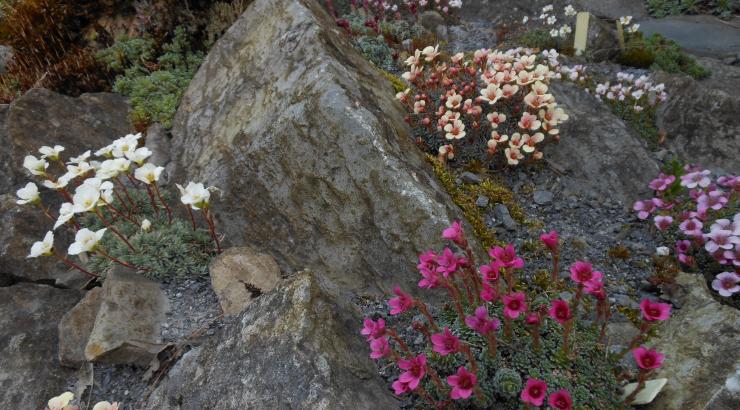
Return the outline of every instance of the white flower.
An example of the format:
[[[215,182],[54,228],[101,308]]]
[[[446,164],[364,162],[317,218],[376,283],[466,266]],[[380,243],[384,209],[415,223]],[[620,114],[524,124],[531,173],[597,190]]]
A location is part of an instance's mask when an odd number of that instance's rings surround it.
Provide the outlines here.
[[[636,23],[635,23],[627,29],[628,32],[633,33],[637,32],[639,29],[640,25]]]
[[[54,231],[60,226],[61,226],[67,222],[74,217],[75,213],[73,203],[66,202],[61,205],[58,218],[53,227]]]
[[[75,242],[70,245],[68,250],[68,254],[73,255],[77,255],[84,252],[89,252],[93,250],[102,238],[107,228],[103,228],[94,232],[86,228],[78,230],[75,237]]]
[[[35,258],[41,256],[47,256],[51,255],[54,243],[54,239],[53,232],[48,231],[45,236],[43,240],[35,242],[32,246],[29,254],[26,258]]]
[[[74,211],[78,213],[86,212],[92,210],[96,206],[97,206],[100,199],[100,190],[94,186],[83,184],[78,187],[73,197]]]
[[[669,248],[664,246],[659,246],[661,247],[656,248],[656,255],[661,256],[667,256],[670,254],[670,250]]]
[[[57,181],[44,180],[42,184],[46,187],[50,189],[58,190],[63,188],[67,186],[70,181],[74,178],[74,174],[66,173],[60,177],[59,177]]]
[[[148,232],[151,228],[151,223],[148,219],[144,219],[141,223],[141,229],[146,232],[147,230]]]
[[[147,147],[142,147],[135,150],[127,152],[125,155],[129,160],[139,165],[140,165],[148,158],[153,154]]]
[[[19,189],[16,193],[18,197],[17,204],[22,205],[29,203],[35,203],[40,200],[38,188],[36,184],[30,181],[24,188]]]
[[[41,158],[47,158],[51,160],[58,160],[61,152],[65,150],[64,146],[56,145],[53,148],[48,146],[42,146],[38,151],[42,154]]]
[[[522,20],[522,24],[526,24],[528,22],[529,18],[528,16],[524,16],[524,18]]]
[[[58,396],[53,398],[48,401],[47,405],[50,410],[62,410],[74,399],[74,394],[70,392],[66,392]]]
[[[95,175],[103,179],[113,178],[119,175],[120,173],[128,171],[130,167],[130,161],[124,158],[117,158],[104,161],[100,164],[100,167],[97,171]]]
[[[433,61],[440,53],[438,52],[439,47],[438,45],[434,47],[430,46],[425,47],[422,51],[423,52],[421,53],[425,55],[425,61],[429,62]]]
[[[67,173],[74,177],[81,176],[89,172],[95,170],[90,163],[84,161],[80,161],[75,163],[77,165],[67,165]]]
[[[138,140],[142,137],[141,132],[137,134],[129,134],[124,137],[120,138],[112,143],[112,150],[111,152],[114,157],[119,158],[124,157],[128,153],[135,150],[138,144]]]
[[[148,163],[136,169],[134,173],[134,177],[138,180],[143,182],[148,185],[154,182],[158,181],[161,174],[164,169],[162,166],[158,167],[150,163]]]
[[[96,156],[100,156],[109,158],[112,157],[112,152],[114,147],[112,143],[109,145],[104,147],[96,151],[95,154]]]
[[[629,25],[632,19],[632,16],[624,16],[619,18],[619,20],[622,26],[626,26]]]
[[[552,29],[550,32],[550,36],[554,38],[559,36],[559,30],[557,29]]]
[[[23,167],[27,169],[32,175],[42,176],[46,174],[46,170],[49,165],[47,161],[43,159],[37,159],[35,156],[29,155],[24,158]]]
[[[555,16],[549,16],[546,21],[547,26],[548,25],[552,25],[556,23],[557,19]]]
[[[461,8],[462,6],[462,0],[450,0],[449,3],[449,7],[454,8]]]
[[[118,410],[119,406],[118,402],[115,402],[111,403],[107,401],[101,401],[94,405],[95,406],[91,409],[94,410]]]
[[[573,16],[577,14],[576,10],[574,9],[572,5],[569,5],[564,8],[564,12],[566,16]]]
[[[91,155],[91,151],[89,150],[84,153],[76,157],[71,157],[68,163],[71,164],[79,164],[79,163],[87,161]]]
[[[185,188],[178,184],[176,184],[181,193],[181,202],[186,205],[190,205],[194,209],[200,209],[207,206],[210,198],[210,194],[209,190],[205,188],[203,183],[197,183],[189,182]]]

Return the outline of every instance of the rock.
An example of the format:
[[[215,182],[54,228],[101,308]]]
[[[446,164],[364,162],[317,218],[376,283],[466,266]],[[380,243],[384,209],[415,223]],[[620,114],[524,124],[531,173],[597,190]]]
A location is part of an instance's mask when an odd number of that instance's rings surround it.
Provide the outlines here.
[[[685,160],[703,165],[716,172],[740,173],[740,163],[737,159],[737,154],[740,150],[740,118],[737,114],[740,110],[740,67],[723,65],[718,60],[703,58],[698,61],[713,73],[709,79],[698,81],[688,76],[660,74],[656,76],[656,80],[665,84],[669,97],[667,101],[658,107],[657,120],[659,127],[665,131],[667,136],[667,146]]]
[[[633,405],[643,405],[651,403],[664,387],[667,381],[664,377],[659,379],[647,380],[642,390],[639,391],[631,403]],[[625,399],[631,395],[638,387],[638,383],[630,383],[624,387],[623,399]]]
[[[669,409],[695,410],[704,409],[736,409],[740,400],[740,396],[726,391],[726,381],[736,372],[737,358],[737,348],[740,344],[740,312],[735,308],[718,303],[710,294],[705,281],[701,275],[681,273],[676,278],[677,284],[684,289],[684,302],[681,309],[674,312],[671,318],[659,327],[659,338],[650,340],[656,349],[666,355],[666,359],[655,375],[669,379],[663,393],[649,407],[656,410]]]
[[[357,335],[357,324],[362,321],[354,309],[345,299],[335,297],[333,288],[320,278],[326,276],[302,271],[271,292],[262,296],[249,305],[234,324],[185,355],[169,372],[142,408],[161,410],[192,410],[208,408],[228,409],[265,407],[299,409],[390,409],[398,407],[398,403],[391,395],[385,381],[378,377],[375,365],[369,358],[366,342]],[[290,386],[284,389],[276,390],[277,386]]]
[[[628,346],[630,342],[639,332],[637,328],[632,324],[628,322],[617,322],[611,321],[607,326],[607,332],[609,345],[613,345]]]
[[[63,145],[66,149],[63,153],[65,158],[78,155],[87,150],[94,151],[108,144],[113,140],[133,131],[128,118],[129,106],[124,97],[118,94],[104,93],[84,94],[77,98],[69,97],[42,88],[34,88],[12,102],[6,112],[4,131],[0,131],[0,146],[7,147],[0,151],[0,164],[8,164],[0,168],[0,194],[9,192],[28,180],[22,166],[23,158],[29,154],[39,156],[37,149],[43,145]]]
[[[552,92],[559,104],[571,118],[560,127],[561,140],[557,145],[545,151],[545,158],[549,157],[567,168],[568,173],[562,178],[565,196],[577,193],[599,195],[630,204],[635,200],[651,193],[647,185],[659,172],[659,168],[655,160],[651,158],[645,141],[641,140],[623,121],[614,115],[606,105],[597,101],[578,86],[564,82],[552,83]]]
[[[230,246],[250,245],[260,250],[268,249],[286,275],[307,268],[328,276],[347,290],[386,290],[400,282],[415,283],[414,261],[419,253],[439,244],[439,233],[461,212],[443,191],[410,134],[403,109],[394,98],[392,86],[371,63],[362,57],[316,0],[255,0],[227,33],[216,42],[185,93],[173,124],[173,182],[200,181],[229,193],[212,202],[217,226],[225,234]]]
[[[506,230],[512,231],[516,230],[518,224],[514,221],[509,212],[508,208],[503,204],[497,204],[494,209],[494,215],[497,222],[503,225]]]
[[[7,64],[11,59],[13,55],[13,51],[12,47],[6,46],[4,45],[0,45],[0,75],[6,74]]]
[[[169,302],[159,284],[135,272],[116,266],[107,275],[102,288],[101,303],[96,319],[85,349],[85,360],[113,364],[129,364],[139,366],[146,366],[161,349],[160,326],[165,320]]]
[[[151,150],[152,154],[148,161],[159,166],[165,167],[165,170],[160,177],[161,184],[166,185],[168,180],[168,171],[171,158],[171,150],[172,152],[171,140],[165,128],[160,123],[155,123],[148,127],[146,134],[145,146]]]
[[[586,42],[586,49],[584,54],[594,61],[601,62],[613,59],[619,54],[619,41],[617,36],[615,23],[606,21],[595,16],[591,15],[589,19],[589,24]],[[575,27],[572,29],[575,31]]]
[[[59,362],[64,366],[78,368],[86,362],[85,351],[86,346],[94,325],[102,300],[103,288],[97,287],[87,292],[81,301],[64,315],[59,323],[58,329],[59,335]]]
[[[549,191],[538,190],[533,192],[533,199],[536,204],[541,205],[545,205],[551,202],[553,198],[553,193]]]
[[[488,197],[486,196],[481,195],[477,198],[476,203],[476,205],[479,207],[483,208],[487,207],[490,201]]]
[[[448,41],[448,34],[447,27],[445,19],[439,12],[432,10],[428,10],[421,13],[420,18],[421,25],[432,33],[436,36],[437,40],[442,41]]]
[[[577,0],[571,4],[578,10],[588,11],[601,18],[614,19],[624,16],[633,16],[634,19],[641,19],[648,16],[644,0],[611,0],[607,2],[599,1]]]
[[[228,315],[234,315],[243,311],[246,306],[256,298],[272,290],[281,280],[280,270],[274,258],[267,254],[257,252],[248,247],[228,248],[213,260],[209,268],[212,286],[218,298],[224,313]]]
[[[58,338],[57,327],[60,319],[64,313],[75,305],[82,295],[78,290],[60,289],[44,285],[28,283],[19,283],[12,286],[0,288],[0,376],[0,403],[13,404],[14,408],[42,409],[50,398],[58,395],[66,390],[67,382],[74,372],[59,366],[58,359]]]
[[[658,19],[651,19],[640,22],[640,31],[647,36],[657,33],[676,42],[685,50],[699,55],[720,57],[727,54],[740,52],[740,18],[734,17],[730,21],[718,23],[716,16],[706,15],[676,15]]]
[[[470,184],[480,184],[482,181],[481,177],[477,174],[468,171],[461,173],[460,177],[463,182]]]

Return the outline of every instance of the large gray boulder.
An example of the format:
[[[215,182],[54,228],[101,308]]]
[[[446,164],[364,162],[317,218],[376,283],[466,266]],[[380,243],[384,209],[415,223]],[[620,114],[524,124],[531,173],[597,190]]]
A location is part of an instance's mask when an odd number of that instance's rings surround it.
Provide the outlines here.
[[[727,65],[718,60],[707,58],[700,58],[699,63],[710,69],[712,73],[708,79],[698,81],[688,76],[661,74],[656,80],[665,83],[669,98],[658,110],[658,125],[666,131],[668,147],[687,161],[700,164],[713,170],[736,174],[740,173],[740,117],[740,67]]]
[[[196,180],[218,187],[225,193],[213,204],[219,230],[225,233],[228,246],[251,245],[274,255],[283,272],[290,273],[306,267],[322,273],[349,290],[390,288],[392,284],[415,278],[414,266],[417,253],[439,244],[441,230],[460,213],[442,190],[409,134],[402,108],[394,99],[393,87],[354,48],[316,0],[257,0],[213,47],[185,94],[173,124],[174,181]]]
[[[81,291],[60,289],[44,285],[25,283],[21,283],[8,287],[0,287],[0,356],[0,402],[13,408],[24,409],[42,409],[50,398],[58,395],[67,390],[67,382],[73,372],[58,365],[58,339],[57,326],[63,314],[75,305],[82,295]]]
[[[321,276],[302,271],[289,281],[251,303],[236,323],[232,323],[223,334],[185,354],[171,370],[143,408],[161,410],[235,409],[256,408],[295,409],[397,409],[398,404],[383,381],[377,378],[375,365],[368,358],[364,339],[358,336],[354,307],[331,296],[337,292]]]
[[[647,183],[658,174],[659,170],[657,163],[649,153],[646,142],[634,133],[624,121],[614,115],[606,105],[600,102],[576,85],[566,82],[557,82],[552,84],[552,92],[558,103],[571,118],[560,127],[561,140],[558,145],[547,148],[545,158],[553,163],[557,169],[565,169],[566,191],[595,193],[603,197],[615,199],[628,205],[648,192]]]

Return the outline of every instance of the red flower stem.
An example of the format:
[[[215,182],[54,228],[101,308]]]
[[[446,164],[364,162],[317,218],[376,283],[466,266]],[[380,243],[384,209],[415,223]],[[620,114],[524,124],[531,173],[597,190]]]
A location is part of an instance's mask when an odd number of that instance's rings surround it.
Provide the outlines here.
[[[469,363],[470,362],[473,373],[478,373],[478,367],[477,362],[474,357],[471,350],[470,345],[466,343],[466,344],[463,345],[462,349],[466,355],[468,359]]]
[[[124,235],[123,235],[116,229],[106,221],[102,214],[96,206],[95,208],[95,212],[98,217],[105,226],[109,229],[123,241],[132,251],[136,252],[136,250],[125,237]]]
[[[108,207],[115,213],[121,217],[127,220],[140,227],[140,223],[139,223],[134,219],[128,216],[127,216],[120,211],[114,206],[110,203],[109,203],[104,200],[103,200]]]
[[[159,216],[159,208],[157,204],[153,194],[150,186],[149,185],[145,185],[146,187],[147,193],[150,199],[151,205],[152,203],[152,208],[154,209],[157,216]]]
[[[115,196],[119,202],[125,209],[130,215],[131,213],[131,209],[129,205],[124,201],[118,192],[114,189],[113,192]]]
[[[535,351],[539,351],[541,349],[540,342],[539,325],[534,325],[533,327],[532,325],[530,332],[532,336],[533,340],[533,347]]]
[[[461,278],[462,283],[464,288],[465,289],[468,302],[469,305],[473,305],[473,295],[467,282],[468,282],[464,274]]]
[[[426,305],[423,301],[416,299],[415,298],[415,302],[420,312],[425,316],[433,330],[438,333],[439,329],[434,320],[431,314],[430,314]]]
[[[492,331],[487,334],[488,344],[488,353],[491,358],[495,358],[497,353],[497,348],[498,342],[495,333],[495,331]]]
[[[135,212],[139,213],[140,212],[135,202],[131,197],[128,190],[125,185],[117,177],[111,179],[116,183],[123,189],[124,193],[131,205],[131,209]]]
[[[511,319],[505,316],[504,317],[503,321],[504,323],[504,335],[507,341],[511,342],[512,337],[511,320]]]
[[[147,271],[151,269],[139,267],[120,260],[110,255],[101,248],[96,248],[95,251],[114,262],[123,266],[136,270],[143,270]]]
[[[40,201],[39,200],[38,205],[41,209],[46,217],[52,221],[56,221],[56,218],[51,215],[47,208],[46,209]]]
[[[398,335],[396,331],[392,329],[388,329],[387,332],[389,336],[393,339],[406,354],[410,354],[412,353],[405,342]]]
[[[168,215],[168,219],[170,224],[172,223],[172,213],[170,208],[162,196],[156,182],[152,182],[152,184],[157,195],[160,201],[164,206],[166,210]]]
[[[53,255],[67,265],[82,272],[83,273],[94,278],[96,278],[100,277],[100,275],[95,273],[90,272],[87,270],[81,267],[77,264],[68,259],[68,258],[60,256],[54,253]]]
[[[195,220],[192,211],[191,207],[188,205],[184,204],[184,205],[188,211],[192,225],[194,231],[197,230]]]
[[[451,281],[447,281],[445,284],[453,299],[455,306],[457,312],[460,319],[461,323],[464,323],[465,318],[460,301],[461,295],[460,297],[459,291],[456,287]]]
[[[215,225],[212,219],[212,217],[207,207],[201,208],[205,220],[208,225],[210,233],[216,245],[217,249],[217,254],[222,252],[219,239],[217,234],[215,230]]]
[[[637,380],[638,385],[635,389],[625,400],[625,404],[629,404],[633,402],[639,392],[644,389],[645,385],[646,373],[645,371],[641,369],[638,376],[638,382]]]
[[[67,201],[73,203],[73,198],[70,193],[63,188],[62,188],[57,191],[64,197],[64,199]]]
[[[553,252],[553,262],[552,281],[556,283],[559,277],[559,253],[555,252],[554,254]]]
[[[563,350],[563,354],[567,357],[569,354],[570,349],[569,348],[569,336],[571,324],[573,319],[570,320],[563,325],[563,344],[562,348]]]

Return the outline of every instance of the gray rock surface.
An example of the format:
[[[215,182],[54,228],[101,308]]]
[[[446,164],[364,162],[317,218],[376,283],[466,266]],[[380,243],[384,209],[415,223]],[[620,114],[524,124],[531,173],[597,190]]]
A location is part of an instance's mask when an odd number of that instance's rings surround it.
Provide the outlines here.
[[[698,163],[716,171],[722,170],[731,173],[740,173],[740,114],[740,67],[726,65],[715,59],[709,58],[699,58],[699,63],[711,70],[712,74],[708,79],[698,81],[688,76],[661,74],[655,80],[665,83],[669,98],[658,110],[658,125],[667,132],[667,146],[682,158],[694,163]]]
[[[101,305],[103,293],[102,288],[96,287],[87,292],[81,301],[61,317],[58,328],[59,336],[59,363],[64,366],[78,368],[86,362],[85,351],[85,347],[95,324],[95,320]]]
[[[274,258],[268,254],[257,252],[248,247],[228,248],[221,254],[214,258],[209,268],[209,275],[211,279],[211,285],[217,296],[223,312],[228,315],[234,315],[242,312],[246,306],[259,296],[272,290],[281,281],[281,272]]]
[[[187,353],[173,368],[145,405],[144,409],[169,410],[230,409],[249,408],[332,409],[397,409],[398,404],[382,381],[376,377],[377,370],[368,357],[364,340],[357,336],[358,319],[353,307],[346,302],[333,296],[337,292],[318,275],[302,271],[274,290],[254,301],[231,327],[206,344]]]
[[[727,55],[740,52],[740,17],[735,17],[728,21],[723,21],[709,15],[677,15],[658,19],[651,19],[640,22],[640,30],[646,35],[657,33],[676,42],[688,51],[699,55],[723,57]]]
[[[438,242],[440,231],[460,213],[438,183],[409,134],[402,109],[393,96],[392,86],[352,46],[316,0],[278,1],[257,0],[213,47],[185,93],[173,125],[173,161],[176,165],[173,181],[200,180],[227,193],[213,203],[218,228],[225,233],[227,246],[251,245],[260,250],[268,250],[287,274],[305,267],[329,276],[346,289],[389,289],[394,283],[415,280],[414,261],[418,254]]]
[[[161,349],[160,325],[166,320],[166,312],[169,307],[169,302],[159,284],[133,271],[116,266],[107,274],[102,288],[101,303],[84,352],[86,360],[114,364],[130,364],[138,366],[146,366]]]
[[[19,409],[43,409],[49,399],[66,391],[66,382],[73,372],[58,365],[58,339],[57,326],[62,315],[76,304],[83,294],[79,291],[54,288],[49,286],[29,283],[20,283],[9,287],[0,287],[0,356],[0,403]]]
[[[5,45],[0,45],[0,75],[1,75],[6,73],[7,65],[12,57],[13,55],[13,48]]]
[[[552,91],[557,101],[571,118],[560,127],[561,141],[555,146],[549,147],[545,154],[545,159],[554,163],[557,168],[566,170],[565,180],[569,181],[564,188],[565,196],[575,192],[587,193],[592,191],[604,197],[616,199],[628,205],[648,192],[647,183],[659,173],[658,165],[649,154],[646,143],[638,136],[620,119],[610,112],[609,108],[596,100],[579,87],[569,83],[560,82],[552,84]]]
[[[691,410],[712,409],[736,409],[740,407],[740,392],[727,391],[726,380],[734,376],[738,362],[737,350],[740,345],[740,311],[730,306],[720,305],[710,294],[705,281],[701,275],[682,273],[677,276],[677,283],[683,291],[681,309],[674,312],[671,318],[660,326],[658,338],[651,341],[655,348],[667,356],[663,365],[657,372],[656,377],[665,377],[669,380],[662,392],[651,405],[650,409],[658,410],[671,409]]]
[[[0,193],[8,192],[26,182],[28,178],[22,166],[23,158],[30,154],[39,156],[37,149],[43,145],[63,145],[66,149],[65,156],[75,156],[89,149],[95,150],[132,131],[128,116],[129,107],[124,96],[108,93],[84,94],[77,98],[69,97],[41,88],[31,90],[11,103],[5,115],[4,126],[0,125],[0,146],[4,147],[0,152],[0,189]],[[0,123],[2,123],[3,109],[0,109]]]
[[[594,15],[602,18],[617,19],[623,16],[632,16],[636,19],[642,19],[648,16],[644,0],[611,0],[607,1],[599,0],[576,0],[571,3],[579,11],[589,11]]]
[[[513,231],[517,229],[518,225],[511,216],[509,211],[505,204],[497,204],[494,208],[494,215],[496,223],[504,226],[504,228],[510,231]]]

